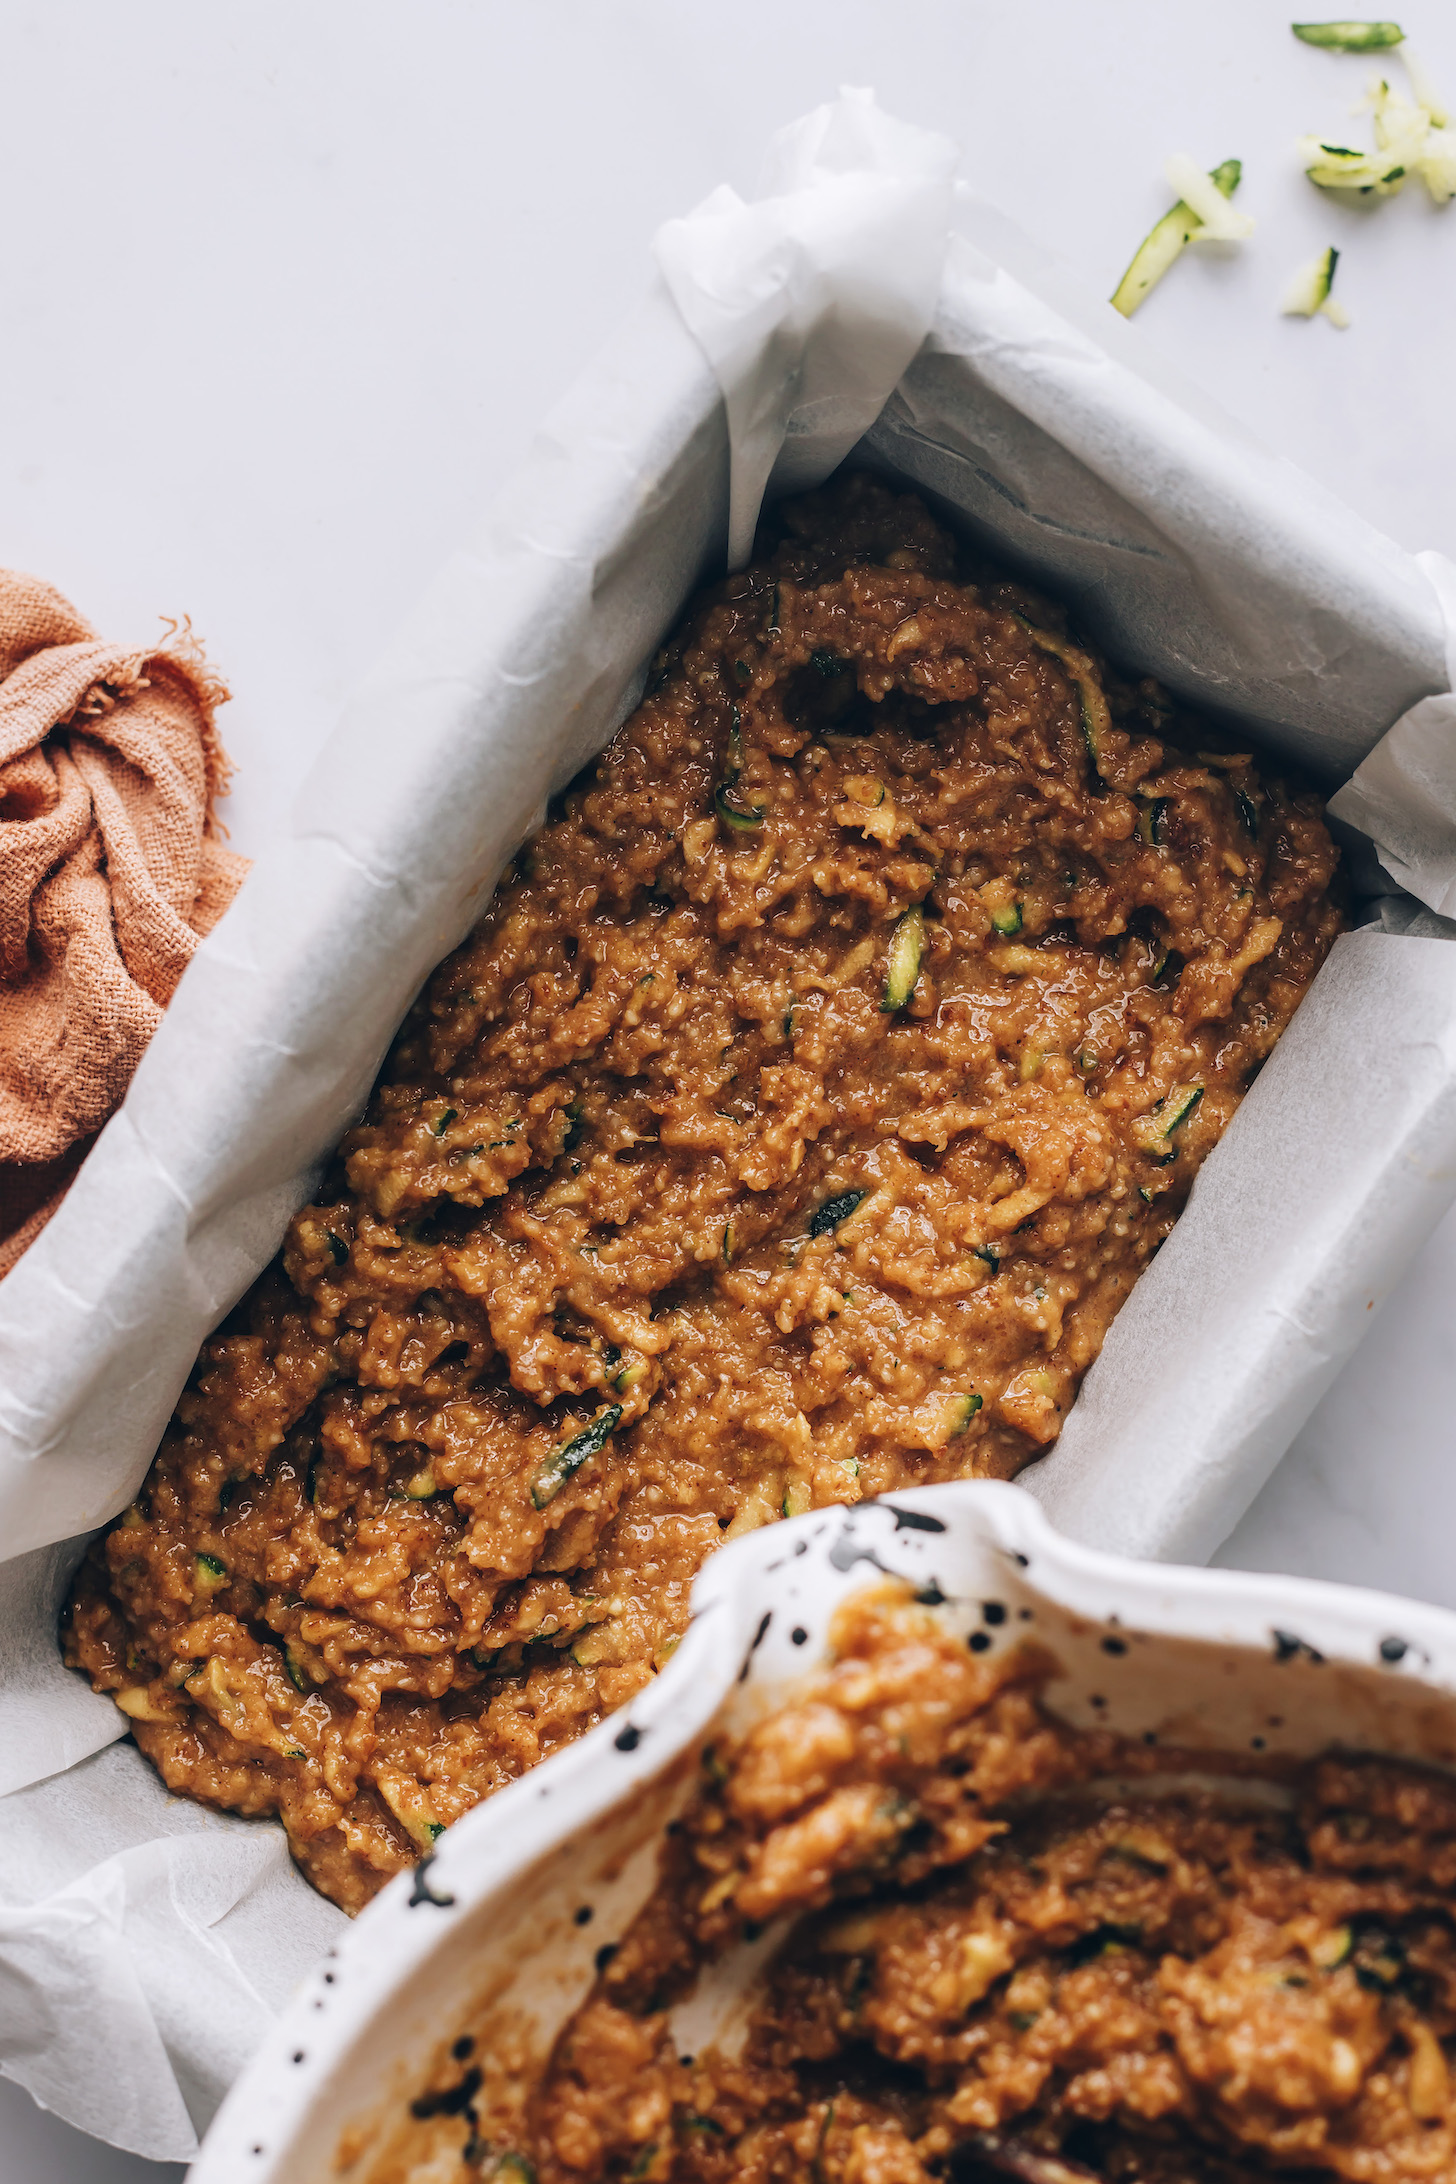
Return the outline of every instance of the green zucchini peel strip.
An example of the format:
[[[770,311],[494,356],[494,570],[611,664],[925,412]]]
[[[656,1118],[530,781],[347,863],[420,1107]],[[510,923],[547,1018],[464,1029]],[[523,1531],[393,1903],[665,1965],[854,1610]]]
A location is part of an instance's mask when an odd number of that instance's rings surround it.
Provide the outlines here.
[[[1204,232],[1204,221],[1180,198],[1142,241],[1110,300],[1116,309],[1129,318],[1189,244]],[[1241,160],[1227,160],[1211,171],[1209,179],[1224,197],[1231,197],[1241,178]]]
[[[1076,684],[1079,695],[1083,738],[1094,777],[1100,779],[1104,737],[1111,726],[1110,711],[1090,660],[1081,650],[1056,634],[1042,629],[1018,617],[1028,634],[1038,646],[1058,659]]]
[[[811,1240],[834,1233],[850,1216],[868,1195],[867,1189],[857,1188],[837,1194],[821,1204],[811,1216],[807,1225],[807,1235]]]
[[[917,984],[924,952],[926,936],[923,912],[918,904],[911,907],[898,921],[891,936],[886,976],[881,1004],[882,1013],[895,1013],[908,1003]]]
[[[1139,1119],[1133,1130],[1134,1140],[1143,1152],[1163,1164],[1174,1159],[1176,1149],[1172,1143],[1173,1133],[1191,1117],[1204,1096],[1204,1087],[1201,1083],[1176,1086],[1166,1097],[1158,1109]]]
[[[1336,247],[1330,245],[1296,273],[1287,287],[1280,306],[1282,314],[1309,317],[1321,314],[1342,329],[1350,323],[1342,304],[1332,299],[1331,290],[1340,253]]]
[[[945,1417],[945,1428],[948,1438],[956,1437],[967,1430],[972,1420],[982,1407],[982,1398],[976,1391],[954,1393],[948,1400]]]
[[[1404,41],[1404,32],[1397,23],[1387,20],[1370,21],[1336,20],[1324,22],[1294,23],[1290,26],[1294,36],[1306,44],[1327,50],[1346,52],[1367,52],[1397,47]]]
[[[767,806],[759,805],[745,808],[730,801],[736,790],[743,766],[743,751],[740,712],[734,706],[728,743],[725,776],[714,791],[714,808],[720,818],[734,831],[751,831],[761,826],[767,814]]]
[[[623,1416],[622,1404],[614,1404],[606,1407],[584,1428],[560,1444],[550,1453],[531,1481],[531,1500],[536,1509],[543,1509],[588,1458],[600,1452]]]

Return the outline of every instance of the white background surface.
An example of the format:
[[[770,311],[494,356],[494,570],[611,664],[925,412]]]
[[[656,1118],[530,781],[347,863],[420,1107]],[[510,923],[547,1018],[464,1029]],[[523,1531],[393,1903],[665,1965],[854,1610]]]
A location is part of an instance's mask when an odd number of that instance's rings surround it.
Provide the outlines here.
[[[1438,214],[1415,189],[1382,207],[1340,209],[1304,182],[1289,146],[1304,128],[1349,143],[1369,64],[1300,47],[1277,0],[894,0],[333,0],[5,0],[0,188],[10,211],[0,346],[0,558],[54,581],[108,637],[150,640],[162,615],[189,615],[236,694],[222,721],[240,775],[227,817],[244,852],[265,841],[355,674],[519,457],[535,423],[645,281],[651,230],[725,178],[749,191],[768,133],[847,81],[873,84],[887,108],[958,138],[968,179],[1107,293],[1169,194],[1160,172],[1170,150],[1246,163],[1239,202],[1259,223],[1243,251],[1188,253],[1138,318],[1145,336],[1272,446],[1319,477],[1405,546],[1456,552],[1456,205]],[[1456,1219],[1446,1221],[1220,1560],[1360,1580],[1456,1605],[1452,1415],[1456,1413]],[[82,2141],[0,2082],[0,2184],[130,2184],[180,2176]],[[1334,240],[1351,330],[1279,319],[1276,301],[1292,269]],[[1413,0],[1402,18],[1436,79],[1456,98],[1456,13],[1446,0]]]

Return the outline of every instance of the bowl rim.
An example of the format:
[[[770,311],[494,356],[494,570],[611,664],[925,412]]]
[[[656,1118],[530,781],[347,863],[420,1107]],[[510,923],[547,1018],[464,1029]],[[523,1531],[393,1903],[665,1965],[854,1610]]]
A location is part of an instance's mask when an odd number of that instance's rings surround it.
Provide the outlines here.
[[[694,1584],[689,1630],[657,1678],[610,1718],[460,1818],[417,1866],[391,1880],[310,1974],[226,2096],[189,2174],[189,2184],[272,2184],[361,2042],[400,1991],[480,1906],[501,1890],[518,1885],[575,1831],[604,1817],[665,1772],[717,1713],[743,1676],[767,1621],[762,1604],[814,1542],[838,1528],[828,1556],[837,1570],[877,1562],[886,1518],[893,1519],[898,1574],[912,1574],[917,1561],[933,1582],[936,1537],[961,1528],[1017,1565],[1026,1582],[1067,1613],[1124,1632],[1210,1643],[1266,1659],[1300,1651],[1314,1661],[1380,1671],[1456,1702],[1456,1612],[1360,1587],[1273,1574],[1135,1561],[1082,1545],[1057,1532],[1029,1492],[1008,1482],[966,1481],[896,1492],[858,1505],[825,1507],[753,1532],[711,1555]]]

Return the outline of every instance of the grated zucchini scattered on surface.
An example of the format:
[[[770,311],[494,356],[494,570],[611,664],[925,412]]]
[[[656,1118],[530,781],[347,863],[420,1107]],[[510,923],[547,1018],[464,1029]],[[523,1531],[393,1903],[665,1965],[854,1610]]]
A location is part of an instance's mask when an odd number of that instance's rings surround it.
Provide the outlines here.
[[[1110,300],[1123,315],[1130,317],[1191,241],[1210,238],[1207,224],[1193,205],[1181,197],[1144,238]],[[1241,178],[1242,168],[1240,160],[1225,160],[1204,179],[1224,199],[1230,198]]]
[[[1325,49],[1346,52],[1362,52],[1392,48],[1403,44],[1404,34],[1399,25],[1391,21],[1336,20],[1317,23],[1296,23],[1291,25],[1293,34],[1305,43]]]
[[[1309,317],[1321,315],[1341,329],[1349,325],[1349,317],[1343,306],[1331,296],[1331,290],[1340,253],[1333,245],[1320,252],[1294,275],[1287,287],[1280,305],[1281,314]]]
[[[1421,179],[1436,205],[1445,205],[1456,192],[1456,131],[1449,126],[1449,110],[1412,56],[1404,56],[1415,96],[1408,99],[1383,78],[1372,79],[1366,102],[1373,116],[1374,148],[1364,150],[1306,135],[1297,140],[1297,150],[1310,180],[1324,190],[1351,193],[1367,199],[1397,195],[1411,174]]]

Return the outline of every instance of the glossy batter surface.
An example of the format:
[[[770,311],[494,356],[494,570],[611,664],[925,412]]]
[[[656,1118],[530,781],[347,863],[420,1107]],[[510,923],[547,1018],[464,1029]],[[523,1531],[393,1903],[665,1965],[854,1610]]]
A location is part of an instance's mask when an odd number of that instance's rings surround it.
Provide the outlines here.
[[[985,571],[968,571],[919,502],[859,481],[788,510],[775,551],[710,594],[656,663],[648,697],[504,878],[484,922],[423,993],[317,1204],[294,1219],[282,1256],[204,1351],[139,1499],[89,1556],[67,1617],[66,1656],[123,1705],[171,1787],[245,1813],[279,1812],[304,1871],[350,1910],[469,1806],[622,1703],[663,1663],[684,1626],[692,1577],[712,1547],[778,1515],[937,1479],[1011,1475],[1052,1441],[1106,1330],[1333,940],[1335,853],[1314,800],[1261,777],[1146,684],[1124,685],[1066,637],[1055,609]]]
[[[984,2184],[1001,2176],[1048,2184],[1090,2177],[1195,2184],[1282,2175],[1384,2184],[1456,2174],[1450,2058],[1456,2025],[1456,1781],[1394,1762],[1332,1758],[1216,1794],[1138,1795],[1138,1779],[1175,1770],[1173,1756],[1066,1729],[1038,1701],[1045,1664],[1025,1651],[985,1665],[901,1591],[887,1588],[840,1611],[833,1665],[803,1699],[730,1750],[705,1752],[701,1787],[665,1849],[662,1881],[556,2046],[546,2077],[494,2144],[490,2113],[454,2128],[470,2159],[407,2172],[443,2179],[526,2159],[542,2184],[621,2178],[713,2184],[739,2178],[813,2184]],[[680,2057],[666,2013],[708,1963],[768,1921],[798,1919],[761,1982],[742,2052]],[[1121,1777],[1111,1801],[1090,1799],[1089,1785]]]

